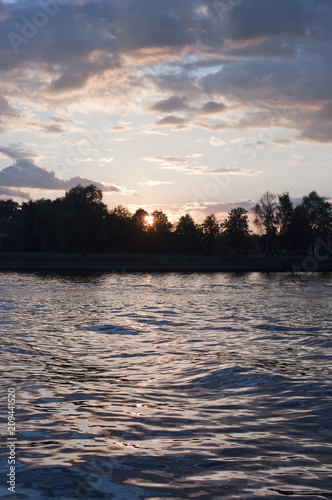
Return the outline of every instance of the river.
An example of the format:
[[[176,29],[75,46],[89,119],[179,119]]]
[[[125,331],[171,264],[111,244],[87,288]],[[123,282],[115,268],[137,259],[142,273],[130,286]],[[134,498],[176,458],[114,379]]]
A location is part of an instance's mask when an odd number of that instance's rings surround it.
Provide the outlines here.
[[[45,499],[111,499],[120,500],[199,499],[332,499],[332,378],[332,307],[332,275],[308,274],[295,278],[289,274],[237,273],[186,274],[182,273],[156,274],[95,274],[89,275],[25,274],[0,272],[1,391],[2,452],[0,498]],[[16,397],[15,457],[16,495],[8,490],[7,391],[14,388]]]

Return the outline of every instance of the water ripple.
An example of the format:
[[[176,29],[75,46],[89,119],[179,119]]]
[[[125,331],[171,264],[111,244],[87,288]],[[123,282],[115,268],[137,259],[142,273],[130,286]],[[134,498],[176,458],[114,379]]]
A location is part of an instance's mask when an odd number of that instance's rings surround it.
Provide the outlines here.
[[[15,387],[17,394],[17,490],[23,499],[71,498],[160,499],[228,499],[331,498],[332,443],[331,408],[332,392],[331,277],[316,275],[304,286],[300,286],[287,275],[250,273],[234,274],[100,274],[80,276],[2,273],[0,277],[0,315],[2,388]],[[7,458],[4,452],[0,457],[0,470],[7,473]],[[9,495],[3,483],[0,487],[1,499]],[[3,422],[6,410],[2,403]]]

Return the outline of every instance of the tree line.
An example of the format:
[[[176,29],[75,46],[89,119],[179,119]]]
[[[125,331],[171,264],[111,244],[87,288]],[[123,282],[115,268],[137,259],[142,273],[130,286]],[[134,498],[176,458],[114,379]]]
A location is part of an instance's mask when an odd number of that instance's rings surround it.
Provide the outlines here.
[[[332,233],[332,205],[314,191],[303,197],[300,205],[294,206],[288,193],[276,196],[267,191],[252,209],[255,218],[254,222],[259,229],[260,234],[256,234],[249,230],[248,211],[241,207],[233,208],[222,223],[218,222],[214,214],[208,215],[201,224],[197,224],[189,213],[180,217],[177,223],[172,224],[165,213],[159,209],[150,214],[141,207],[133,213],[121,205],[109,210],[103,202],[102,191],[93,185],[85,187],[79,185],[67,191],[63,197],[54,200],[42,199],[20,203],[10,200],[0,200],[0,252],[118,253],[129,253],[219,255],[258,253],[299,255],[308,253],[308,249],[315,253],[317,238],[325,238]]]

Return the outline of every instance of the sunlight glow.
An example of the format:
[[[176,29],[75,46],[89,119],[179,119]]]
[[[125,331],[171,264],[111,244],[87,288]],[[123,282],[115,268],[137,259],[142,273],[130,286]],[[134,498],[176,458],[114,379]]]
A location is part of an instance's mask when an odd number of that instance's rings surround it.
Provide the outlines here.
[[[152,226],[154,223],[154,217],[152,215],[149,215],[145,216],[145,223],[150,226]]]

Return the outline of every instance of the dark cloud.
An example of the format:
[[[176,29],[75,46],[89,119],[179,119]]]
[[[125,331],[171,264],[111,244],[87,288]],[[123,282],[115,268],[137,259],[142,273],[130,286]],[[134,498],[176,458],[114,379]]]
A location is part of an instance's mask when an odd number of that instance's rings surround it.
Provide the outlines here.
[[[182,127],[185,125],[186,121],[186,119],[185,118],[181,118],[173,115],[169,115],[156,122],[156,125],[163,126],[168,126],[173,125],[178,127]]]
[[[69,72],[62,75],[58,78],[53,80],[49,88],[50,91],[55,93],[60,92],[65,90],[78,89],[84,88],[87,82],[90,73],[82,74],[76,74],[72,72]]]
[[[168,113],[180,110],[188,110],[191,108],[188,104],[187,98],[183,97],[173,96],[169,98],[168,99],[159,101],[154,104],[149,108],[151,111]]]
[[[122,71],[131,75],[138,68],[143,77],[130,76],[121,89],[122,96],[136,87],[144,91],[147,83],[153,86],[156,94],[171,95],[168,99],[160,100],[151,106],[150,111],[168,113],[157,125],[172,125],[177,129],[192,125],[197,127],[197,122],[171,115],[178,111],[209,115],[228,110],[222,107],[231,104],[242,107],[242,126],[253,127],[260,112],[260,127],[270,126],[269,113],[274,108],[284,107],[292,110],[292,118],[286,124],[282,117],[275,120],[275,126],[286,126],[290,129],[297,129],[302,140],[332,142],[332,137],[328,106],[332,101],[332,2],[324,0],[246,0],[235,2],[216,0],[109,0],[54,1],[55,11],[47,11],[46,2],[20,0],[12,4],[0,3],[0,64],[2,73],[3,95],[0,99],[0,115],[17,120],[19,111],[13,109],[6,99],[10,93],[19,96],[23,86],[26,99],[32,99],[40,92],[48,98],[56,100],[76,92],[80,93],[95,81],[101,81],[107,72]],[[48,124],[41,131],[45,133],[62,133],[60,126]],[[214,129],[214,122],[202,122],[203,127]],[[315,112],[322,112],[321,122],[317,122]],[[107,75],[105,86],[114,84]],[[37,77],[31,79],[32,67]],[[222,128],[231,126],[219,121]],[[203,100],[207,103],[198,107]]]
[[[309,11],[310,3],[312,7],[314,2],[303,0],[269,0],[251,0],[241,2],[231,10],[228,21],[229,35],[233,40],[241,40],[245,41],[261,39],[275,35],[294,38],[296,40],[300,40],[307,36],[307,30],[311,23]]]
[[[56,134],[54,135],[61,134],[65,134],[67,130],[63,127],[57,124],[53,123],[47,123],[31,122],[27,122],[26,125],[29,128],[31,128],[35,129],[42,134]]]
[[[123,193],[123,189],[113,184],[102,183],[88,179],[79,177],[74,177],[68,180],[58,178],[54,172],[37,166],[32,160],[25,158],[19,158],[10,166],[0,170],[0,184],[1,188],[25,188],[49,190],[65,190],[70,189],[80,184],[84,187],[93,184],[99,188],[106,192]]]
[[[210,102],[206,102],[200,109],[199,112],[202,114],[207,114],[205,115],[211,114],[215,114],[220,113],[226,110],[227,106],[225,104],[212,101],[208,101]]]
[[[0,153],[9,158],[16,159],[32,159],[37,157],[37,155],[29,151],[28,151],[22,147],[21,143],[17,144],[9,144],[9,146],[5,147],[1,146],[0,149]]]
[[[27,199],[27,200],[31,199],[31,198],[30,194],[17,189],[13,189],[2,187],[0,185],[0,197],[3,199],[11,199],[16,198]]]

